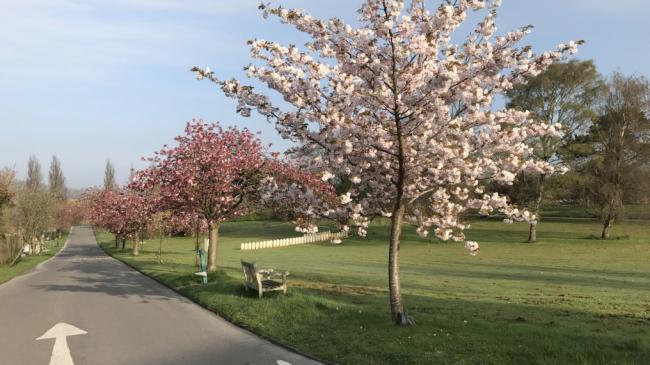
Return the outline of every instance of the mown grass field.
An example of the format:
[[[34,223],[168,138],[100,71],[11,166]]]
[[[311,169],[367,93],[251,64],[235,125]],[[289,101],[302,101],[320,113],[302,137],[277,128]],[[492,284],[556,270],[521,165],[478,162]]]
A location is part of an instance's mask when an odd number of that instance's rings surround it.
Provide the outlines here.
[[[345,364],[650,364],[650,225],[645,221],[614,226],[612,241],[591,238],[600,233],[598,223],[571,220],[540,223],[538,244],[525,243],[527,228],[525,224],[506,225],[495,221],[476,221],[467,237],[481,242],[481,252],[477,257],[466,256],[460,244],[418,239],[413,229],[406,229],[401,254],[404,299],[410,314],[418,325],[399,329],[389,322],[386,264],[388,227],[381,224],[373,226],[367,238],[350,238],[341,245],[317,244],[246,252],[238,249],[241,242],[295,236],[291,225],[273,221],[235,222],[222,225],[218,264],[221,271],[211,276],[209,286],[198,285],[194,267],[193,240],[189,238],[174,238],[164,243],[164,265],[156,264],[157,241],[149,241],[138,258],[116,250],[110,235],[98,231],[97,239],[106,251],[238,324],[325,360]],[[244,291],[241,258],[256,261],[259,266],[291,271],[289,294],[265,296],[262,300]]]
[[[0,265],[0,284],[1,284],[15,277],[23,274],[30,270],[42,262],[47,260],[57,254],[64,245],[67,239],[67,233],[62,235],[62,238],[59,240],[60,244],[57,248],[56,241],[51,241],[46,243],[46,251],[39,255],[22,257],[18,263],[11,267],[8,265]]]

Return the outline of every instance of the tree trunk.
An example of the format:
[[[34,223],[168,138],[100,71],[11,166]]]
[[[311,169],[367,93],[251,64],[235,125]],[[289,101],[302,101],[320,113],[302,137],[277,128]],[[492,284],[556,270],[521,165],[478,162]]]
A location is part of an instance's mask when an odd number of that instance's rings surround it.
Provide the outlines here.
[[[528,242],[532,243],[536,242],[537,238],[537,222],[532,222],[534,223],[530,223],[529,228],[529,235]]]
[[[159,239],[160,237],[159,242],[158,259],[158,263],[161,264],[163,263],[162,256],[162,252],[163,238],[164,236],[161,232]]]
[[[35,242],[36,242],[35,238],[32,237],[30,241],[29,240],[30,250],[30,255],[36,255],[37,253],[37,246]]]
[[[391,315],[394,322],[397,325],[403,326],[412,324],[405,312],[401,294],[400,273],[399,259],[400,241],[403,217],[405,209],[404,205],[400,198],[395,205],[391,219],[391,231],[389,249],[389,281],[390,299]]]
[[[405,139],[402,130],[402,113],[400,112],[397,76],[398,72],[397,67],[397,59],[392,30],[390,33],[390,42],[392,53],[391,62],[392,60],[392,77],[391,87],[393,95],[393,108],[392,113],[394,118],[397,141],[397,151],[398,167],[395,184],[396,192],[394,204],[391,217],[391,233],[389,247],[389,267],[388,274],[390,303],[392,320],[397,326],[405,326],[413,324],[406,313],[404,309],[401,292],[399,259],[400,241],[403,217],[405,212],[404,191],[406,179]]]
[[[115,240],[115,247],[116,249],[119,248],[120,239],[120,235],[116,235]]]
[[[196,225],[195,232],[195,267],[199,267],[200,266],[199,259],[199,252],[200,246],[199,242],[200,238],[200,226],[198,222],[198,220]]]
[[[136,234],[133,241],[133,250],[132,252],[133,256],[138,256],[139,254],[139,236],[140,235]]]
[[[541,218],[541,209],[544,196],[545,188],[545,177],[546,177],[543,173],[539,178],[537,190],[537,196],[536,196],[532,212],[535,216],[535,221],[530,223],[529,228],[529,235],[528,242],[534,243],[537,239],[537,227],[538,223]]]
[[[207,272],[215,272],[217,269],[217,245],[219,233],[219,223],[210,222],[208,227],[209,233],[208,263]]]
[[[601,236],[602,239],[609,239],[610,237],[610,229],[612,220],[611,215],[612,214],[608,214],[605,220],[604,220],[602,233]]]
[[[45,235],[43,234],[41,234],[39,241],[39,254],[42,254],[45,248]]]
[[[121,236],[122,244],[121,250],[124,252],[126,249],[126,236]]]

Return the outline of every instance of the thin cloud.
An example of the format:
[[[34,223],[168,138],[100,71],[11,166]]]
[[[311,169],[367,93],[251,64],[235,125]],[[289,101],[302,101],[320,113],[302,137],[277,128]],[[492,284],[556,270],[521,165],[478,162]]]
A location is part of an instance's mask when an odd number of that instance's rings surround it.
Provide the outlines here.
[[[27,79],[100,81],[111,78],[131,66],[156,66],[165,65],[190,67],[193,61],[193,50],[199,50],[204,43],[219,41],[220,34],[190,21],[178,22],[176,16],[180,12],[187,12],[196,17],[223,12],[236,11],[250,1],[232,2],[240,5],[215,6],[210,4],[214,1],[130,0],[111,1],[110,10],[106,3],[90,2],[24,0],[19,2],[9,2],[0,16],[0,44],[4,54],[0,64],[4,79],[23,82]],[[160,10],[169,11],[172,13],[152,16],[151,13]]]

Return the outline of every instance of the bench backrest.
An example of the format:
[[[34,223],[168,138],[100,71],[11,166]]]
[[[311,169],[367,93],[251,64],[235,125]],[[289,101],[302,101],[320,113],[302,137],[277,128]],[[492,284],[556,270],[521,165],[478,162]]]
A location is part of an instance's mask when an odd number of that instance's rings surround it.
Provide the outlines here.
[[[258,272],[255,263],[248,262],[241,260],[242,267],[244,272],[246,282],[253,284],[259,287],[260,284],[260,280]]]

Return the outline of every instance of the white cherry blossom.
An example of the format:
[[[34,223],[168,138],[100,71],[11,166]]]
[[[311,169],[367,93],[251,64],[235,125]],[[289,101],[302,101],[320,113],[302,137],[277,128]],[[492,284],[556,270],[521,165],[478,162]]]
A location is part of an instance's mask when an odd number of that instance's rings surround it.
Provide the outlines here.
[[[402,223],[405,216],[417,222],[419,235],[426,236],[430,230],[441,240],[465,241],[463,216],[471,209],[483,214],[498,212],[513,220],[529,220],[535,218],[509,204],[506,198],[496,193],[486,195],[485,188],[491,181],[510,185],[516,174],[524,170],[549,171],[554,168],[544,161],[536,161],[527,140],[533,136],[558,135],[559,128],[532,119],[528,112],[493,107],[494,99],[573,52],[580,42],[567,42],[555,50],[535,55],[529,47],[518,45],[531,30],[530,25],[497,36],[496,12],[501,0],[457,0],[432,8],[426,0],[365,0],[359,11],[359,27],[352,26],[340,19],[318,20],[303,11],[260,5],[264,17],[272,16],[306,34],[310,40],[302,49],[266,40],[253,40],[248,43],[255,62],[246,68],[249,76],[280,95],[285,103],[276,105],[267,95],[234,79],[222,80],[209,71],[193,68],[197,75],[215,82],[226,95],[237,101],[237,111],[247,117],[253,110],[274,123],[280,135],[298,145],[290,151],[304,169],[314,172],[322,171],[352,182],[345,193],[339,192],[341,206],[329,210],[339,217],[345,214],[359,227],[359,234],[365,235],[369,221],[390,212],[391,232],[389,262],[392,319],[401,324],[408,322],[401,303],[398,256]],[[470,12],[484,9],[484,17],[460,45],[451,38]],[[472,244],[470,254],[479,252]]]

